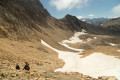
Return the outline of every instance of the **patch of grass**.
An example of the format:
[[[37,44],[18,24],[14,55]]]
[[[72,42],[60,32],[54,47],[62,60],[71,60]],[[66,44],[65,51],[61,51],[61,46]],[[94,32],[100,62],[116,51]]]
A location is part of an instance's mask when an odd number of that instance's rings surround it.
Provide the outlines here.
[[[49,72],[46,72],[42,73],[42,76],[46,78],[50,78],[54,75],[53,74]]]
[[[3,78],[7,78],[7,74],[2,73],[0,76]]]
[[[67,44],[70,45],[72,47],[81,49],[90,50],[95,48],[99,46],[103,46],[108,47],[106,46],[110,47],[112,46],[108,43],[112,43],[117,45],[114,47],[120,48],[120,37],[112,36],[100,36],[96,38],[98,39],[93,39],[95,37],[92,35],[84,35],[79,37],[81,38],[79,39],[86,40],[89,38],[91,38],[92,40],[88,42],[84,43],[71,44]]]
[[[119,48],[120,48],[120,44],[117,44],[116,47]]]
[[[82,35],[78,37],[83,40],[87,40],[89,38],[93,38],[93,36],[89,35]]]
[[[16,76],[19,76],[19,74],[16,74]]]
[[[106,41],[111,43],[118,44],[120,43],[120,37],[110,37],[105,39]]]
[[[94,47],[101,46],[109,46],[109,42],[105,41],[105,39],[101,38],[97,38],[99,39],[93,40],[90,42],[90,45],[93,45]]]
[[[43,52],[47,53],[49,52],[45,49],[41,47],[38,47],[37,49]]]
[[[79,45],[79,48],[82,49],[88,50],[93,49],[93,46],[91,44],[83,43]]]

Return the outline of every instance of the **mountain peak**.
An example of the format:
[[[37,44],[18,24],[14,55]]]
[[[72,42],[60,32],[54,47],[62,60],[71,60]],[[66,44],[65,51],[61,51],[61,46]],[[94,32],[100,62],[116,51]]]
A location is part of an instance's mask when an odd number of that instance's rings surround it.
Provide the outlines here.
[[[69,14],[68,14],[63,18],[70,19],[77,19],[76,16],[73,16]]]

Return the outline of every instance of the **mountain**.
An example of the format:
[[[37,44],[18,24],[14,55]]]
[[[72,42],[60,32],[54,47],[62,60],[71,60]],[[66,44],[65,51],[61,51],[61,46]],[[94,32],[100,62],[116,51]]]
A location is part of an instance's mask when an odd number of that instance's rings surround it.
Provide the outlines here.
[[[64,64],[63,60],[62,60],[58,58],[58,54],[53,50],[41,44],[41,40],[45,41],[47,43],[51,46],[57,49],[65,51],[73,51],[59,44],[58,42],[69,38],[73,35],[75,31],[80,31],[83,29],[90,30],[86,27],[92,27],[92,25],[90,25],[78,20],[75,16],[67,15],[62,19],[57,19],[51,16],[49,13],[43,6],[39,0],[0,0],[0,49],[0,79],[9,79],[22,80],[22,79],[27,80],[32,79],[30,80],[35,80],[40,78],[40,80],[44,80],[46,79],[51,80],[52,76],[59,76],[52,80],[59,80],[59,78],[63,80],[67,78],[67,80],[72,79],[76,80],[81,79],[74,74],[72,75],[61,73],[55,73],[54,70],[63,66]],[[23,67],[25,62],[28,62],[30,65],[30,71],[26,72],[22,70]],[[20,71],[16,71],[15,67],[16,65],[20,65]],[[81,78],[85,78],[86,79],[87,77],[81,74]]]
[[[114,34],[119,36],[120,34],[120,18],[116,18],[112,19],[108,21],[102,23],[102,26],[107,29],[107,31],[111,32],[110,33],[110,34]]]
[[[115,26],[119,26],[120,25],[119,21],[120,23],[120,16],[119,18],[115,18],[105,22],[103,24],[104,27]]]
[[[16,80],[45,80],[74,80],[81,80],[79,79],[85,80],[89,79],[90,80],[98,80],[98,79],[92,78],[89,76],[78,73],[70,73],[54,72],[56,69],[61,68],[64,66],[65,62],[57,57],[64,56],[62,55],[58,55],[56,51],[55,51],[42,44],[42,41],[46,42],[49,45],[61,52],[70,53],[77,52],[79,51],[72,50],[63,46],[58,43],[69,38],[74,35],[75,31],[82,31],[82,29],[86,30],[88,34],[85,36],[83,36],[83,39],[88,38],[94,39],[92,38],[97,37],[99,38],[94,41],[93,42],[97,41],[98,43],[97,42],[98,45],[93,44],[95,48],[100,48],[97,46],[101,46],[98,44],[103,44],[105,39],[101,40],[98,39],[102,36],[100,35],[94,35],[97,34],[105,34],[106,27],[89,24],[79,20],[74,16],[67,14],[64,18],[60,19],[57,19],[51,16],[49,12],[45,9],[39,0],[0,0],[0,80],[6,79],[9,80],[11,79]],[[25,66],[25,62],[28,62],[30,67],[30,71],[23,71],[23,67]],[[17,71],[15,68],[16,65],[19,65],[21,70]],[[83,44],[83,47],[85,47],[89,49],[90,46]],[[93,50],[89,51],[88,49],[88,54],[89,54],[94,51]],[[78,58],[81,56],[77,55],[79,56],[73,55],[73,57],[75,56]],[[100,78],[99,76],[99,80],[103,80],[101,76]],[[103,77],[103,78],[107,80],[107,77]],[[64,58],[68,57],[69,56],[65,56]],[[89,41],[87,43],[91,44],[89,42]],[[96,51],[94,52],[98,52],[100,51]],[[70,55],[70,59],[71,57],[72,55]],[[86,54],[87,52],[83,53]],[[103,48],[102,51],[104,51]],[[66,61],[69,62],[69,60]],[[113,80],[115,79],[110,79]]]
[[[90,24],[98,25],[102,25],[100,24],[102,23],[110,20],[110,18],[99,17],[97,18],[91,18],[93,19],[89,18],[81,18],[80,20]]]
[[[1,0],[0,3],[0,34],[1,32],[0,37],[4,37],[16,39],[24,39],[29,40],[33,39],[40,40],[40,38],[44,39],[45,38],[49,40],[58,41],[62,41],[60,40],[66,39],[71,36],[73,35],[74,31],[80,31],[85,28],[89,33],[92,30],[88,31],[90,30],[88,28],[92,27],[94,25],[90,25],[78,20],[75,16],[67,15],[62,19],[57,19],[51,16],[49,13],[43,6],[39,0]]]
[[[56,35],[59,36],[58,39],[64,39],[71,36],[74,32],[75,29],[77,31],[82,29],[80,25],[78,24],[76,25],[77,18],[75,22],[72,22],[72,26],[70,28],[69,23],[70,22],[68,18],[67,17],[65,22],[65,20],[59,20],[51,16],[47,10],[45,9],[44,8],[42,4],[41,4],[39,0],[1,0],[0,3],[0,34],[1,32],[0,37],[6,37],[22,39],[31,39],[38,38],[42,37],[39,35],[41,34],[50,38],[51,36],[52,38],[54,37],[50,35],[55,35],[54,33],[58,33]],[[69,16],[65,16],[68,17],[74,18],[76,17]],[[66,32],[67,30],[69,33],[68,35]],[[65,35],[62,34],[66,33],[65,34]]]
[[[65,17],[61,19],[57,19],[51,16],[49,12],[45,9],[39,0],[1,0],[0,3],[0,38],[7,38],[11,40],[22,40],[33,41],[35,40],[40,41],[41,39],[48,43],[55,48],[60,49],[67,50],[67,49],[57,43],[61,41],[69,38],[73,35],[75,31],[80,31],[83,29],[87,30],[90,33],[100,34],[103,33],[101,29],[98,29],[93,25],[88,24],[84,22],[80,21],[74,16],[70,15],[66,15]]]

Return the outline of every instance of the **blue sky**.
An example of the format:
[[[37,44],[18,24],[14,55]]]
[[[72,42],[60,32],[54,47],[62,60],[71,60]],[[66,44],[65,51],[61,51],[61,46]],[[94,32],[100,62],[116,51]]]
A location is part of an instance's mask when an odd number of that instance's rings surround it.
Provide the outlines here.
[[[66,14],[70,14],[74,16],[77,16],[79,18],[83,17],[87,18],[100,17],[120,17],[120,0],[40,0],[45,8],[48,10],[51,15],[57,18],[63,18]]]

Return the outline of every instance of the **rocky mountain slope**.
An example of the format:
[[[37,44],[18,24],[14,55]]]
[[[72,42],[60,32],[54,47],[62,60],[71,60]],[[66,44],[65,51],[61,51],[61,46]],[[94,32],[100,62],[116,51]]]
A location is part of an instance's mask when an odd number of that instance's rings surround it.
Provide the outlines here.
[[[46,33],[43,29],[43,28],[46,29],[57,30],[58,28],[65,31],[65,30],[69,30],[69,27],[68,26],[64,24],[65,23],[54,18],[48,13],[46,9],[44,9],[42,5],[39,1],[40,0],[10,0],[12,1],[8,0],[1,0],[0,3],[0,27],[1,25],[0,29],[1,37],[10,37],[14,38],[13,37],[21,39],[29,38],[28,39],[34,36],[34,37],[38,37],[39,35],[39,39],[40,38],[39,34],[41,33],[46,35],[50,35],[52,34],[47,34],[47,30]],[[58,33],[59,36],[61,37],[65,37],[64,36],[60,36],[61,34],[62,33]],[[79,26],[75,26],[73,27],[78,27]],[[76,29],[77,30],[79,28],[76,28]],[[54,32],[56,32],[55,30]],[[53,33],[52,35],[54,35]]]
[[[23,33],[24,35],[28,35],[32,29],[34,29],[40,31],[40,28],[36,25],[40,24],[43,25],[47,25],[46,22],[48,16],[49,16],[51,15],[47,12],[48,11],[44,9],[42,5],[39,1],[40,0],[31,1],[33,0],[10,0],[12,1],[8,0],[1,0],[0,3],[0,18],[1,24],[0,24],[2,28],[1,27],[1,32],[5,34],[3,35],[10,36],[14,34],[15,35],[23,35],[19,33]],[[9,33],[10,31],[10,35]],[[14,33],[15,32],[17,33]]]
[[[116,19],[112,19],[109,21],[102,23],[102,26],[106,28],[110,33],[110,34],[119,35],[120,33],[120,18],[114,18]]]
[[[109,21],[103,23],[104,28],[105,27],[114,26],[120,25],[119,21],[120,23],[120,18],[116,18],[112,19]]]
[[[52,45],[53,43],[53,46],[58,48],[60,47],[54,46],[57,44],[54,42],[62,41],[60,40],[66,39],[72,36],[74,32],[74,30],[79,31],[77,30],[81,30],[81,27],[77,25],[73,22],[72,24],[73,24],[74,29],[71,29],[68,24],[61,20],[59,20],[51,16],[48,12],[43,6],[39,0],[1,0],[0,3],[0,37],[3,38],[7,38],[21,40],[27,40],[31,41],[32,40],[36,40],[40,41],[42,39],[46,41],[47,42],[51,42],[50,44]]]
[[[44,36],[46,36],[53,39],[53,35],[60,39],[58,39],[54,40],[56,41],[64,39],[69,37],[73,34],[74,30],[79,31],[83,28],[90,30],[88,29],[94,26],[92,25],[90,25],[80,21],[75,17],[70,15],[66,15],[63,19],[59,20],[51,16],[48,12],[42,5],[39,1],[40,0],[1,0],[0,3],[0,37],[6,37],[22,39],[30,39],[41,38],[40,34]],[[70,33],[68,35],[66,32],[66,31]],[[89,30],[91,31],[89,32],[95,32],[93,31]],[[51,31],[53,32],[48,32]],[[53,34],[56,33],[58,34]],[[53,31],[54,29],[54,33]],[[60,37],[57,37],[58,36]]]

